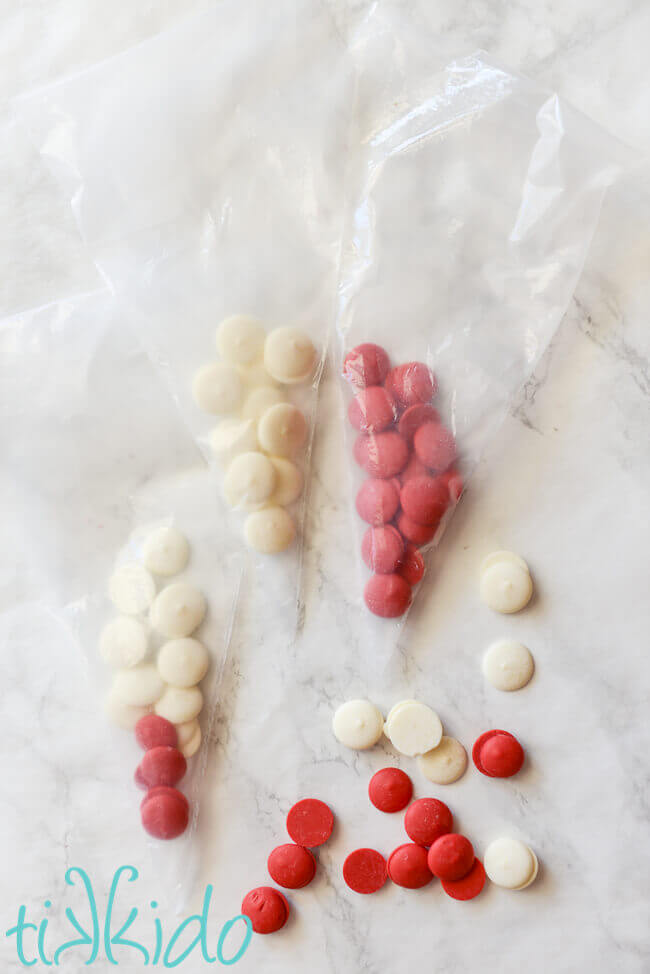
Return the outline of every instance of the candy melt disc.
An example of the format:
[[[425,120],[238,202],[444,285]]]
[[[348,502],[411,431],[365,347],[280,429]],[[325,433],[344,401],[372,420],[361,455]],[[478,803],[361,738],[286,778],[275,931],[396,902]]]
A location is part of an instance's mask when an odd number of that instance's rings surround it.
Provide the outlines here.
[[[361,848],[354,851],[347,856],[343,866],[343,878],[347,885],[355,892],[366,895],[376,892],[385,884],[387,877],[387,863],[383,856],[374,849]]]
[[[428,476],[426,477],[414,477],[410,479],[402,486],[400,494],[400,502],[405,515],[417,523],[436,527],[442,518],[450,502],[447,484],[438,479]]]
[[[395,708],[394,712],[387,720],[384,731],[393,745],[399,752],[411,757],[425,753],[436,747],[441,741],[443,728],[438,716],[430,707],[418,702],[405,702],[400,706]]]
[[[203,707],[203,696],[201,691],[198,687],[182,688],[167,686],[164,692],[155,705],[155,713],[176,725],[185,723],[197,717]]]
[[[228,467],[235,457],[243,453],[258,452],[259,448],[255,423],[249,419],[230,417],[222,420],[210,434],[210,444],[216,459],[224,467]]]
[[[418,757],[418,766],[426,778],[434,783],[442,785],[451,784],[460,778],[466,770],[468,761],[465,749],[460,742],[453,738],[443,735],[439,744],[433,749]]]
[[[137,619],[127,616],[121,616],[109,623],[102,632],[100,639],[100,652],[103,658],[109,665],[119,668],[130,668],[142,661],[146,655],[148,646],[148,636],[144,625]]]
[[[216,344],[218,352],[226,362],[235,365],[248,365],[260,358],[263,352],[266,332],[260,320],[252,316],[241,314],[236,314],[223,319],[217,328],[216,335]]]
[[[233,413],[240,407],[243,391],[241,379],[237,369],[227,363],[211,363],[201,367],[194,377],[192,385],[192,390],[195,401],[199,408],[205,412],[215,415],[225,415]]]
[[[316,799],[303,799],[294,805],[288,813],[286,825],[289,836],[297,844],[309,848],[317,847],[328,840],[333,830],[334,818],[332,811],[324,802]]]
[[[146,707],[156,703],[163,693],[165,685],[155,666],[151,664],[141,664],[135,667],[117,671],[114,678],[112,691],[119,700],[131,706]]]
[[[454,881],[463,878],[471,869],[475,859],[474,852],[471,842],[464,836],[456,833],[447,833],[436,839],[429,850],[428,857],[428,866],[432,873],[440,879]]]
[[[196,587],[184,582],[176,582],[165,587],[157,596],[151,608],[150,619],[153,628],[163,636],[172,639],[190,636],[200,625],[205,617],[206,609],[206,602],[202,593]]]
[[[269,502],[271,506],[287,506],[295,502],[300,496],[303,490],[304,480],[302,472],[295,464],[285,458],[272,456],[270,459],[276,471],[276,484],[274,492]]]
[[[267,868],[272,879],[279,885],[285,888],[292,889],[302,888],[310,883],[316,872],[316,863],[314,857],[308,849],[292,843],[288,843],[276,847],[270,854],[267,861]]]
[[[244,419],[257,423],[268,409],[275,405],[286,403],[286,396],[281,390],[274,386],[266,385],[251,390],[245,399],[242,409],[242,415]]]
[[[264,348],[264,365],[271,376],[281,383],[293,384],[302,382],[309,378],[313,371],[316,363],[316,350],[308,336],[297,328],[289,327],[275,328],[266,337]]]
[[[144,543],[143,550],[144,563],[147,569],[155,574],[162,576],[170,576],[182,572],[188,563],[190,550],[188,542],[184,535],[174,526],[162,526],[147,537]]]
[[[276,471],[269,458],[260,452],[248,452],[240,454],[232,460],[226,472],[223,484],[223,490],[225,498],[230,506],[245,511],[252,511],[260,508],[270,499],[276,486]]]
[[[364,599],[367,606],[374,614],[384,618],[392,618],[401,616],[409,606],[412,598],[411,587],[402,576],[395,573],[389,574],[376,574],[369,579],[364,590]]]
[[[392,397],[383,386],[371,386],[360,391],[350,403],[348,410],[348,417],[351,424],[357,430],[368,433],[379,433],[391,426],[395,420],[397,411]]]
[[[189,805],[185,796],[175,788],[169,787],[159,787],[151,790],[145,797],[141,805],[141,818],[143,826],[148,833],[154,837],[163,840],[169,840],[175,838],[184,832],[187,827],[189,819]]]
[[[258,425],[258,437],[261,447],[271,455],[290,458],[295,456],[303,447],[308,437],[308,425],[304,415],[297,407],[290,403],[280,402],[267,408],[261,416]]]
[[[525,754],[521,745],[513,735],[506,731],[500,730],[490,730],[479,736],[472,749],[472,755],[474,763],[478,770],[487,776],[504,778],[513,776],[520,770],[524,762]]]
[[[419,362],[409,362],[393,368],[386,378],[385,383],[387,388],[402,407],[408,407],[429,402],[433,397],[437,388],[435,378],[431,370],[426,364]]]
[[[373,477],[385,479],[397,475],[407,463],[409,450],[406,442],[394,429],[374,434],[360,434],[355,441],[354,454],[356,462]]]
[[[345,357],[343,367],[343,377],[354,386],[361,389],[370,386],[382,385],[390,369],[389,357],[383,348],[375,344],[369,343],[363,343],[350,350]]]
[[[422,546],[428,544],[434,537],[437,529],[437,525],[425,525],[414,521],[406,515],[404,511],[400,511],[396,519],[396,525],[404,539],[417,546]]]
[[[442,880],[441,884],[444,891],[451,897],[458,900],[464,901],[472,899],[479,895],[483,888],[485,883],[485,871],[483,866],[479,859],[475,858],[473,865],[467,874],[459,880],[454,881]]]
[[[504,837],[490,843],[484,853],[484,868],[489,879],[498,886],[514,890],[521,889],[528,885],[536,870],[536,859],[528,846],[520,840]]]
[[[189,637],[167,641],[159,651],[157,662],[159,672],[167,684],[177,687],[190,687],[199,683],[205,675],[209,666],[209,653],[203,644],[196,639]]]
[[[186,759],[192,757],[198,750],[200,746],[202,738],[201,728],[197,717],[193,719],[175,726],[178,736],[178,740],[177,745]]]
[[[153,787],[162,785],[173,786],[185,775],[187,766],[185,758],[177,748],[172,746],[157,746],[147,750],[139,766],[141,779],[146,783],[147,787]]]
[[[356,508],[359,515],[363,520],[372,525],[379,526],[391,521],[399,507],[399,492],[397,487],[392,481],[373,478],[369,478],[361,485],[356,498]]]
[[[377,809],[386,813],[394,813],[400,811],[407,806],[411,799],[413,790],[410,778],[400,769],[392,767],[382,769],[374,774],[369,783],[368,792],[370,800]]]
[[[408,583],[412,587],[416,585],[422,580],[425,570],[425,565],[423,557],[415,546],[411,542],[407,542],[398,566],[397,571]]]
[[[391,524],[368,528],[362,540],[361,551],[364,562],[371,570],[381,574],[395,573],[399,568],[404,551],[404,541],[397,530]]]
[[[452,831],[453,825],[453,816],[448,807],[442,802],[434,798],[425,797],[417,800],[410,805],[405,815],[404,822],[405,830],[413,842],[424,847],[429,847],[441,836]]]
[[[244,535],[247,545],[257,551],[264,554],[277,554],[287,549],[292,544],[297,530],[290,514],[281,506],[269,506],[259,511],[249,514],[244,524]]]
[[[439,417],[437,412],[430,404],[416,404],[407,408],[401,415],[398,425],[398,431],[406,440],[411,441],[418,428],[426,422],[439,422]]]
[[[356,699],[345,702],[337,709],[333,718],[333,731],[337,739],[346,746],[353,749],[363,750],[374,746],[383,734],[383,716],[377,707],[369,701]]]
[[[414,448],[419,459],[426,467],[435,472],[442,473],[456,460],[456,445],[452,433],[439,423],[433,422],[428,422],[419,427],[414,436]]]
[[[241,905],[241,912],[250,919],[253,931],[259,934],[269,934],[275,932],[284,926],[290,914],[289,904],[285,897],[277,890],[271,887],[259,887],[246,894]]]
[[[525,686],[533,676],[534,670],[534,661],[531,653],[523,644],[513,640],[505,639],[494,643],[487,650],[483,658],[482,667],[485,678],[497,689],[504,691],[515,691]]]
[[[509,557],[490,561],[487,567],[481,567],[480,586],[480,596],[482,601],[495,611],[507,614],[518,612],[528,604],[533,592],[533,582],[527,567],[523,567],[518,561]]]
[[[395,884],[410,889],[416,889],[424,887],[430,883],[433,877],[427,862],[427,851],[420,845],[408,843],[400,846],[390,854],[387,865],[388,875]]]
[[[178,736],[175,726],[165,719],[155,714],[148,714],[137,721],[135,728],[135,735],[137,743],[145,750],[161,746],[176,747],[178,743]]]

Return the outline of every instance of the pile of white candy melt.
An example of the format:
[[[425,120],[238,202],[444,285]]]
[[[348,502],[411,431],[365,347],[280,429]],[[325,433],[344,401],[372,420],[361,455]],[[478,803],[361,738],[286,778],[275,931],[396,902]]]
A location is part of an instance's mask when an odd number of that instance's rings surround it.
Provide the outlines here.
[[[223,492],[229,506],[247,513],[243,534],[249,546],[265,555],[277,553],[289,548],[297,532],[293,519],[286,509],[300,497],[303,489],[303,473],[294,461],[307,442],[309,430],[305,415],[290,401],[287,387],[307,381],[313,375],[317,356],[315,347],[307,335],[294,327],[283,327],[267,332],[258,319],[244,315],[234,315],[223,320],[217,328],[216,343],[221,360],[206,364],[195,375],[192,387],[195,402],[204,412],[224,417],[210,434],[211,447],[224,472]]]
[[[179,748],[186,758],[195,754],[201,744],[201,730],[198,717],[203,705],[203,695],[198,685],[207,673],[210,660],[207,648],[193,635],[202,623],[206,613],[206,599],[196,587],[181,580],[158,587],[155,576],[162,579],[181,573],[188,563],[190,551],[187,539],[175,527],[158,528],[146,540],[143,547],[143,563],[132,561],[117,566],[109,582],[109,596],[120,615],[105,626],[100,638],[100,652],[104,660],[116,670],[107,701],[107,714],[117,725],[132,730],[140,718],[153,711],[176,726]]]

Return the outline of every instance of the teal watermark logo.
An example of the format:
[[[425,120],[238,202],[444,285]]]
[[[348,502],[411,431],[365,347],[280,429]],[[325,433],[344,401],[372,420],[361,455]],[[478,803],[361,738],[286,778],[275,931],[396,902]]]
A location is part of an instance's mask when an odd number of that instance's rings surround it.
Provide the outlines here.
[[[134,866],[124,865],[117,869],[113,877],[104,914],[100,913],[90,877],[81,867],[71,867],[65,874],[66,885],[82,889],[89,917],[83,924],[69,906],[65,910],[65,917],[74,936],[62,942],[51,933],[47,915],[34,923],[28,916],[26,906],[19,906],[16,923],[5,932],[5,936],[14,942],[17,958],[24,967],[34,967],[39,964],[46,967],[59,966],[62,957],[71,950],[86,967],[101,958],[118,967],[122,960],[131,963],[137,955],[144,966],[178,967],[190,957],[194,970],[200,960],[205,964],[233,965],[245,955],[252,938],[252,926],[249,918],[240,913],[222,925],[213,954],[209,948],[209,917],[213,886],[206,886],[202,911],[184,919],[167,935],[159,916],[155,915],[158,905],[156,901],[149,902],[147,928],[153,923],[153,930],[144,942],[135,938],[138,917],[142,928],[145,911],[132,906],[121,926],[116,922],[118,895],[128,883],[134,883],[140,875]],[[44,900],[44,907],[47,911],[53,906],[50,900]]]

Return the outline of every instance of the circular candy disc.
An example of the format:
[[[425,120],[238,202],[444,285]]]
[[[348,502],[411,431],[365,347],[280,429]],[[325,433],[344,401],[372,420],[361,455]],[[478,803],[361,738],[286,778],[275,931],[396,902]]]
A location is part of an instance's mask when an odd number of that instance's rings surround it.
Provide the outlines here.
[[[487,776],[504,778],[513,776],[521,769],[525,756],[524,751],[517,739],[509,732],[497,729],[484,732],[476,741],[472,750],[472,757],[475,765],[479,771]]]
[[[384,479],[394,477],[403,469],[407,462],[409,451],[406,441],[394,429],[374,434],[360,434],[355,441],[354,450],[354,456],[357,463],[373,477]]]
[[[416,585],[422,580],[425,570],[425,565],[423,557],[415,546],[411,542],[407,542],[404,549],[397,571],[408,583],[412,587]]]
[[[472,899],[479,895],[483,888],[485,883],[485,871],[481,862],[476,858],[468,874],[459,880],[454,881],[442,880],[441,884],[444,891],[452,898],[463,901]]]
[[[370,780],[368,791],[370,800],[375,807],[382,812],[393,813],[400,811],[407,806],[411,799],[413,790],[410,778],[400,769],[391,767],[382,769],[375,773]]]
[[[157,661],[158,669],[165,682],[172,686],[185,688],[194,686],[202,680],[209,668],[209,655],[207,650],[201,642],[191,636],[167,641],[159,650]]]
[[[534,670],[534,661],[531,653],[523,644],[513,640],[505,639],[494,643],[490,646],[483,657],[482,668],[485,678],[497,689],[504,691],[515,691],[525,686],[533,676]]]
[[[289,836],[296,844],[309,848],[317,847],[327,841],[332,833],[334,822],[334,817],[330,808],[322,801],[308,798],[300,801],[293,806],[288,813],[286,825]]]
[[[369,478],[360,486],[356,499],[356,508],[360,517],[369,524],[376,526],[382,525],[392,520],[399,507],[399,492],[396,485],[392,481],[373,478]]]
[[[241,905],[241,912],[251,920],[252,928],[255,933],[262,934],[269,934],[275,932],[284,926],[289,916],[290,910],[289,904],[285,897],[277,890],[271,887],[259,887],[246,894]]]
[[[295,889],[301,888],[309,884],[315,875],[316,867],[315,859],[309,850],[301,846],[290,843],[277,846],[270,854],[267,861],[268,873],[276,883],[284,888]]]
[[[223,483],[223,492],[226,500],[231,507],[246,511],[250,511],[258,509],[266,503],[272,495],[276,485],[276,471],[269,458],[260,452],[249,452],[240,454],[233,459],[226,472]]]
[[[405,830],[413,842],[424,847],[429,847],[444,834],[451,832],[453,825],[453,817],[448,807],[437,799],[427,797],[414,801],[407,810],[404,820]]]
[[[148,646],[148,636],[144,625],[137,619],[127,616],[120,616],[107,624],[100,637],[100,652],[104,660],[112,666],[120,668],[129,668],[141,662],[146,655]]]
[[[226,469],[235,457],[243,453],[259,452],[259,445],[255,423],[251,420],[230,417],[222,420],[210,434],[210,445],[218,462]]]
[[[289,327],[282,327],[272,330],[266,337],[264,348],[264,364],[267,371],[277,381],[288,384],[300,383],[309,378],[314,368],[316,360],[316,350],[308,336],[297,328]]]
[[[276,471],[276,484],[274,492],[269,501],[271,506],[288,506],[296,501],[302,493],[304,482],[303,473],[297,465],[285,458],[272,456],[270,459]]]
[[[492,609],[501,613],[510,614],[517,612],[524,608],[529,602],[533,592],[533,585],[531,577],[527,569],[525,570],[515,561],[509,559],[496,561],[481,571],[480,584],[480,596],[482,601]]]
[[[248,515],[244,524],[244,537],[249,547],[263,554],[277,554],[287,549],[292,543],[296,534],[295,524],[290,514],[282,507],[274,505]]]
[[[383,348],[375,344],[369,343],[363,343],[350,350],[345,357],[342,371],[344,378],[354,386],[361,389],[370,386],[382,385],[390,369],[389,357]]]
[[[437,747],[418,757],[418,766],[426,778],[436,784],[444,785],[453,783],[463,775],[467,767],[467,754],[462,744],[454,738],[443,736]]]
[[[203,698],[201,690],[197,687],[182,688],[167,686],[162,695],[155,705],[155,713],[176,725],[185,723],[197,717],[203,707]]]
[[[539,863],[536,855],[532,849],[529,850],[533,859],[534,866],[532,874],[526,882],[521,886],[516,889],[521,890],[525,889],[533,883],[536,879],[538,874],[539,868]]]
[[[156,631],[169,639],[173,639],[189,636],[199,627],[203,620],[206,612],[206,602],[202,593],[192,585],[184,582],[176,582],[165,587],[157,596],[151,608],[150,619],[152,625]]]
[[[348,417],[351,424],[357,430],[368,433],[380,433],[393,424],[396,417],[396,408],[392,396],[381,386],[372,386],[360,391],[350,403],[348,410]]]
[[[216,344],[218,352],[226,362],[236,365],[248,365],[261,357],[266,336],[265,330],[259,319],[245,314],[234,314],[222,320],[216,330]]]
[[[200,746],[202,738],[201,728],[197,717],[193,719],[177,725],[176,729],[178,736],[178,747],[186,759],[192,757],[198,750]]]
[[[428,853],[428,866],[432,873],[440,879],[455,881],[464,877],[472,867],[474,860],[474,851],[471,843],[465,836],[455,833],[447,833],[438,838],[432,845]]]
[[[362,557],[366,565],[373,571],[379,574],[389,574],[397,571],[404,553],[404,541],[396,528],[391,525],[384,525],[375,527],[369,527],[364,534],[361,547]]]
[[[388,574],[375,574],[368,581],[364,590],[364,599],[367,606],[375,615],[385,618],[394,618],[403,615],[409,606],[412,598],[411,587],[401,575],[394,573]]]
[[[433,877],[427,862],[427,851],[420,845],[408,843],[400,846],[390,854],[387,865],[388,875],[395,884],[410,889],[419,889],[430,883]]]
[[[484,868],[489,879],[498,886],[514,890],[522,889],[530,882],[536,869],[533,853],[527,845],[519,840],[507,837],[503,837],[490,843],[485,851],[484,858]]]
[[[401,488],[400,498],[402,509],[406,517],[420,524],[434,527],[438,525],[450,503],[448,486],[438,478],[425,476],[411,478]]]
[[[521,567],[524,571],[529,572],[528,565],[522,557],[513,552],[506,550],[499,550],[489,554],[483,558],[480,567],[480,572],[482,573],[490,568],[495,564],[505,561],[509,561]]]
[[[429,402],[433,397],[437,389],[437,384],[433,373],[426,364],[419,362],[409,362],[393,368],[386,378],[385,383],[387,388],[403,408]]]
[[[445,471],[456,460],[456,445],[452,433],[439,423],[433,422],[428,422],[419,427],[414,436],[414,447],[417,456],[426,467],[438,473]]]
[[[409,407],[403,412],[398,424],[398,431],[406,440],[411,441],[418,428],[426,422],[439,422],[439,417],[437,412],[430,404],[416,404]]]
[[[211,363],[201,367],[194,377],[192,385],[192,390],[195,401],[199,408],[205,412],[216,415],[233,413],[239,408],[243,390],[240,376],[236,369],[231,365],[224,363]]]
[[[147,537],[144,543],[143,550],[144,563],[148,570],[158,575],[169,576],[180,573],[186,567],[190,554],[189,544],[184,535],[174,526],[162,526]]]
[[[147,750],[139,766],[140,777],[149,788],[159,786],[174,786],[185,774],[187,766],[185,758],[177,748],[172,746],[157,746]]]
[[[304,415],[294,404],[280,402],[266,409],[259,420],[257,433],[261,447],[269,454],[289,458],[294,456],[303,448],[308,436],[308,424]]]
[[[438,716],[430,707],[418,702],[404,702],[401,706],[397,707],[392,715],[389,715],[384,731],[395,748],[401,753],[411,757],[423,754],[438,746],[441,740],[443,728]]]
[[[163,694],[165,687],[164,681],[153,664],[144,663],[129,669],[123,669],[116,672],[113,683],[112,691],[122,702],[131,706],[145,707],[156,703]]]
[[[153,788],[145,797],[141,805],[141,818],[143,826],[148,833],[157,839],[168,840],[172,839],[183,833],[187,827],[189,819],[189,805],[185,796],[175,788],[167,787]]]
[[[135,735],[137,743],[145,750],[161,746],[177,747],[178,737],[176,728],[171,722],[155,714],[147,714],[138,721],[135,727]]]
[[[395,522],[398,529],[405,540],[410,542],[415,545],[420,546],[428,544],[433,538],[437,529],[437,525],[425,525],[417,522],[408,517],[404,511],[400,511]]]
[[[334,735],[344,746],[354,749],[363,750],[374,746],[383,734],[383,715],[376,706],[369,701],[356,699],[343,703],[335,712],[332,724]]]
[[[343,866],[343,878],[347,885],[354,891],[361,894],[370,894],[379,890],[385,883],[388,875],[386,861],[382,855],[374,849],[366,848],[361,848],[354,851],[347,856]]]

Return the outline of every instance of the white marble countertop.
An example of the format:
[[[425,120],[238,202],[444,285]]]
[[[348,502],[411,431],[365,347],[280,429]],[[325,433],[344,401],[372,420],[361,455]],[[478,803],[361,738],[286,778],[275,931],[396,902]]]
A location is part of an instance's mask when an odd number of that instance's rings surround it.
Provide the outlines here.
[[[356,584],[353,562],[341,558],[349,532],[342,459],[336,425],[319,422],[304,570],[304,623],[297,643],[288,639],[283,619],[260,619],[245,593],[224,678],[216,742],[209,763],[200,828],[201,866],[191,903],[198,910],[206,883],[215,885],[210,921],[216,930],[237,911],[243,891],[266,882],[265,857],[283,838],[283,818],[295,798],[312,794],[331,799],[339,822],[311,887],[292,896],[295,912],[282,935],[254,940],[238,971],[399,974],[418,964],[437,972],[609,972],[640,974],[650,968],[650,883],[647,866],[649,725],[648,600],[648,362],[650,178],[643,164],[609,195],[585,271],[554,341],[481,465],[440,548],[405,635],[400,663],[388,674],[360,671],[349,593]],[[44,646],[3,643],[0,712],[3,740],[1,917],[6,931],[23,902],[40,919],[49,895],[60,918],[64,869],[75,863],[87,869],[102,898],[122,857],[111,842],[113,760],[97,761],[102,748],[112,748],[112,730],[96,727],[96,702],[87,696],[81,662],[44,627]],[[403,840],[400,822],[373,812],[366,799],[367,779],[388,760],[411,768],[382,746],[369,753],[340,752],[328,731],[335,703],[354,695],[368,696],[387,709],[399,698],[415,696],[432,702],[450,732],[469,746],[480,731],[493,725],[516,729],[531,758],[515,782],[491,781],[471,772],[441,794],[479,850],[505,830],[530,841],[541,861],[540,879],[524,894],[490,888],[471,905],[450,901],[435,886],[414,894],[393,886],[368,899],[355,896],[343,884],[339,872],[346,852],[363,844],[389,851]],[[578,2],[563,6],[464,1],[417,7],[443,58],[483,48],[555,90],[642,153],[650,150],[648,38],[650,9],[646,4]],[[186,0],[105,4],[78,0],[41,1],[6,11],[0,29],[0,96],[10,96],[117,52],[176,20],[189,6]],[[0,192],[0,291],[2,315],[56,296],[57,289],[91,282],[91,269],[65,209],[49,181],[31,176],[11,148],[11,124],[5,115]],[[501,546],[524,554],[536,578],[536,598],[525,614],[495,619],[477,600],[477,571],[482,555]],[[503,634],[522,638],[535,654],[537,673],[528,688],[511,696],[488,690],[480,673],[480,655],[490,640]],[[337,0],[336,13],[343,31],[371,5]],[[336,409],[336,384],[327,376],[322,392],[321,417]],[[3,971],[22,969],[4,937],[0,943]],[[142,907],[156,890],[156,876],[142,876]],[[417,795],[432,793],[412,768]],[[178,461],[192,463],[193,451],[178,447]],[[140,970],[140,961],[123,960],[119,970]],[[202,970],[198,960],[180,969]]]

